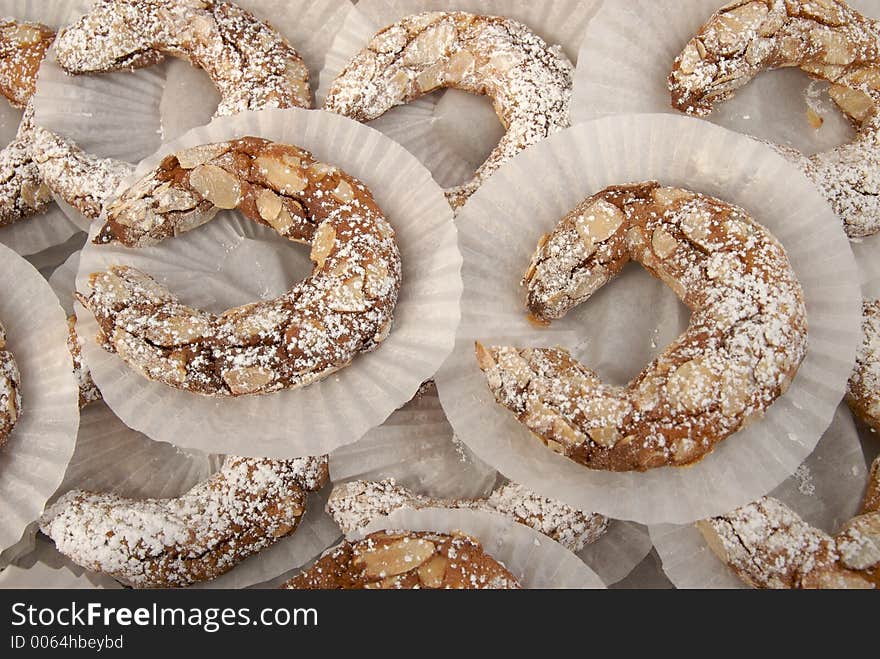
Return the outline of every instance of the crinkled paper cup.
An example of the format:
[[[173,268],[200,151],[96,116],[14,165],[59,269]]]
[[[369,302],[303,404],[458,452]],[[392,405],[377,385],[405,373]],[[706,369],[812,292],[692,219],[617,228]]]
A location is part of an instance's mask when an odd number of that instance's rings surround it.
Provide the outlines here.
[[[130,498],[175,498],[210,477],[222,467],[223,456],[183,450],[167,443],[154,441],[125,426],[104,403],[99,401],[83,408],[75,451],[56,496],[74,489],[111,493]],[[329,488],[310,496],[305,516],[295,533],[281,540],[271,547],[243,561],[228,573],[212,581],[196,584],[195,588],[242,588],[274,578],[312,559],[340,536],[340,530],[324,511]],[[41,587],[42,572],[35,572],[31,578],[36,587]],[[102,579],[101,575],[86,573],[89,578]]]
[[[828,205],[805,177],[772,149],[751,139],[700,120],[669,115],[625,115],[582,124],[550,138],[517,157],[474,196],[460,217],[460,246],[464,255],[462,317],[455,350],[437,377],[441,401],[458,436],[481,458],[509,477],[546,496],[561,499],[572,506],[646,524],[685,523],[725,512],[770,492],[792,474],[815,447],[841,401],[860,340],[861,321],[859,279],[848,241]],[[494,399],[474,357],[474,343],[531,347],[562,345],[608,381],[622,385],[637,374],[685,329],[690,313],[668,288],[635,265],[548,330],[537,329],[528,321],[520,281],[540,238],[580,201],[607,186],[653,179],[712,195],[743,207],[783,243],[803,287],[809,323],[809,350],[788,393],[773,404],[763,419],[724,441],[700,463],[688,468],[659,468],[642,474],[592,471],[550,451]]]
[[[302,146],[324,161],[338,166],[367,183],[396,231],[403,264],[403,280],[392,333],[377,351],[357,357],[351,365],[314,386],[256,397],[208,398],[144,379],[94,341],[98,328],[93,316],[80,307],[77,311],[84,356],[107,403],[126,424],[156,440],[203,452],[283,458],[323,454],[359,439],[412,397],[423,381],[432,377],[452,349],[459,313],[461,263],[451,211],[439,187],[413,156],[378,132],[348,119],[320,111],[274,110],[222,118],[179,139],[142,163],[135,176],[140,177],[157,165],[163,156],[192,146],[251,135]],[[225,213],[202,227],[149,248],[131,249],[87,244],[82,252],[77,283],[80,292],[88,291],[88,275],[119,263],[140,268],[177,293],[184,302],[216,313],[229,307],[279,295],[311,271],[307,249],[287,242],[271,231],[234,213]]]
[[[390,478],[417,494],[446,499],[475,499],[487,497],[496,485],[497,472],[478,458],[463,444],[456,439],[435,390],[429,389],[395,413],[381,426],[371,431],[357,443],[334,451],[330,456],[330,477],[336,483],[358,480],[377,481]],[[576,554],[609,585],[625,578],[653,547],[646,527],[626,521],[609,520],[608,532]]]
[[[833,422],[814,452],[795,473],[770,495],[784,503],[811,524],[829,533],[835,533],[844,522],[857,514],[866,483],[867,472],[860,442],[850,413],[845,405],[839,408]],[[745,584],[711,551],[696,526],[689,524],[680,526],[663,525],[651,527],[650,532],[656,548],[663,562],[663,570],[678,588],[748,588]]]
[[[588,25],[581,47],[572,107],[573,122],[581,122],[605,116],[627,113],[676,113],[666,84],[675,59],[711,16],[725,4],[724,0],[633,0],[625,2],[605,2]],[[763,73],[736,92],[733,98],[719,104],[707,119],[726,128],[779,144],[790,146],[809,154],[829,149],[852,139],[854,133],[850,124],[826,94],[827,84],[812,80],[798,69],[783,69]],[[849,4],[873,18],[880,18],[880,3],[876,0],[850,0]],[[808,109],[825,119],[820,129],[815,129],[808,119]]]
[[[385,423],[372,430],[356,443],[336,450],[330,456],[330,478],[335,483],[348,482],[356,480],[377,481],[392,478],[400,485],[426,496],[455,499],[487,497],[496,484],[497,472],[474,456],[468,448],[456,440],[434,388],[430,388],[391,415]]]
[[[353,5],[349,0],[235,0],[236,4],[252,12],[259,18],[268,22],[288,39],[309,68],[313,91],[317,89],[319,77],[327,53],[340,26]],[[209,123],[215,112],[219,101],[219,94],[207,75],[184,60],[170,58],[165,67],[165,84],[159,108],[161,132],[164,141],[174,140],[195,127]]]
[[[555,0],[551,2],[534,2],[526,0],[361,0],[346,17],[326,57],[325,67],[321,73],[318,102],[322,104],[333,81],[355,55],[366,46],[377,32],[409,15],[430,11],[465,11],[478,14],[506,16],[522,22],[551,44],[560,44],[571,61],[575,63],[586,26],[601,4],[601,0]],[[399,106],[369,124],[402,144],[430,170],[439,184],[445,187],[452,187],[468,179],[496,145],[503,134],[503,129],[488,100],[455,90],[441,90],[406,105]]]
[[[93,589],[122,589],[121,585],[110,577],[89,572],[78,566],[57,551],[51,542],[42,536],[37,538],[34,549],[25,556],[20,558],[0,572],[0,589],[17,589],[26,590],[45,589],[76,590]]]
[[[51,205],[45,212],[5,227],[0,227],[0,242],[21,255],[32,255],[64,242],[82,229],[57,205]],[[0,16],[23,22],[38,22],[53,28],[58,29],[68,23],[83,3],[78,0],[0,0]],[[6,145],[13,140],[18,130],[22,114],[21,110],[17,110],[4,101],[0,105],[0,144]]]
[[[378,518],[362,531],[352,535],[352,539],[360,539],[371,533],[384,530],[427,531],[445,533],[460,531],[479,540],[485,552],[503,564],[517,579],[524,589],[603,589],[605,585],[601,578],[576,556],[556,542],[532,529],[496,514],[469,510],[457,510],[432,508],[419,510],[401,509],[388,516]]]
[[[0,319],[7,330],[7,349],[12,352],[21,374],[22,407],[20,417],[7,442],[0,450],[0,543],[0,553],[16,544],[28,528],[41,514],[44,506],[61,482],[74,448],[79,420],[78,391],[66,342],[68,332],[65,315],[47,282],[30,264],[6,247],[0,246],[0,280],[7,282],[6,291],[0,298]]]

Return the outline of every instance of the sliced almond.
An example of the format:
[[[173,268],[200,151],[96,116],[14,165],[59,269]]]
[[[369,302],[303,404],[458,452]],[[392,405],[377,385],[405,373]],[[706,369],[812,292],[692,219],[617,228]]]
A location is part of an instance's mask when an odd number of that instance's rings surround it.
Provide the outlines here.
[[[438,63],[419,74],[415,81],[422,93],[428,93],[443,86],[445,81],[446,71],[446,65],[442,63]]]
[[[707,250],[712,250],[717,247],[712,240],[712,232],[714,217],[712,213],[707,209],[700,208],[688,213],[681,221],[680,225],[683,232],[691,242]]]
[[[678,243],[672,235],[660,226],[652,233],[652,249],[657,256],[662,259],[666,259],[674,254],[678,247]]]
[[[442,555],[435,555],[419,567],[418,572],[420,581],[426,588],[440,588],[443,583],[447,566],[447,558]]]
[[[588,433],[591,439],[598,445],[606,448],[610,448],[616,445],[621,438],[621,432],[614,426],[604,426],[606,427],[597,428],[589,430]]]
[[[336,232],[334,226],[329,222],[324,222],[318,228],[312,242],[310,257],[319,269],[323,268],[327,258],[333,250],[336,238]]]
[[[576,221],[576,228],[583,242],[590,247],[608,239],[621,227],[625,219],[622,211],[616,206],[604,200],[600,199],[590,205]]]
[[[851,89],[841,85],[832,85],[828,90],[829,95],[842,111],[857,122],[863,123],[869,119],[874,113],[875,105],[870,96],[860,91]]]
[[[478,366],[484,371],[488,371],[494,369],[497,365],[491,351],[485,347],[481,342],[475,342],[475,350]]]
[[[131,302],[134,296],[131,290],[123,279],[117,275],[109,272],[102,272],[98,273],[93,273],[90,277],[90,284],[99,300],[100,304],[111,306],[123,305]]]
[[[335,311],[345,313],[352,313],[364,311],[366,308],[366,299],[364,293],[364,280],[363,276],[357,275],[348,278],[342,281],[328,292],[327,301],[329,307]]]
[[[184,315],[180,316],[172,316],[165,319],[148,322],[144,335],[148,340],[154,344],[167,347],[187,345],[208,336],[212,330],[211,324],[207,319],[196,316]]]
[[[216,158],[219,157],[229,151],[229,146],[226,142],[219,144],[215,144],[201,145],[184,150],[175,154],[179,164],[183,169],[191,170]]]
[[[813,29],[810,34],[811,41],[820,45],[824,52],[823,59],[826,64],[846,66],[852,63],[855,58],[855,53],[847,35],[835,30],[822,27]]]
[[[349,203],[355,198],[355,191],[349,182],[341,178],[336,187],[332,193],[341,203]]]
[[[685,201],[693,198],[693,194],[680,188],[664,187],[653,190],[652,195],[656,203],[665,208],[670,207],[681,201]]]
[[[255,164],[259,172],[276,191],[286,195],[296,195],[302,193],[308,186],[308,180],[304,175],[301,169],[301,159],[285,154],[281,156],[260,156],[256,159]]]
[[[232,393],[236,395],[244,395],[257,393],[262,390],[275,379],[275,374],[273,370],[258,366],[250,367],[237,367],[230,369],[223,373],[222,377]]]
[[[426,29],[414,39],[404,51],[402,61],[403,65],[411,67],[425,65],[435,62],[445,56],[456,40],[456,32],[455,27],[451,21],[443,21]]]
[[[217,207],[223,209],[235,209],[241,201],[241,184],[237,177],[223,169],[214,165],[207,164],[198,166],[190,172],[189,177],[190,186],[205,199]]]
[[[265,188],[256,196],[256,206],[261,218],[271,223],[279,216],[283,206],[283,202],[282,198],[270,189]]]
[[[432,542],[422,539],[400,538],[372,548],[368,548],[355,554],[355,562],[364,564],[364,573],[367,578],[377,578],[381,579],[397,576],[418,568],[435,554],[435,546]]]
[[[687,362],[678,367],[669,377],[667,383],[667,396],[671,404],[675,405],[691,412],[696,412],[703,409],[716,399],[720,383],[720,379],[706,364],[702,359],[698,358]]]
[[[454,83],[461,82],[465,77],[474,71],[476,62],[474,54],[468,50],[463,49],[456,52],[449,60],[447,64],[446,81]]]

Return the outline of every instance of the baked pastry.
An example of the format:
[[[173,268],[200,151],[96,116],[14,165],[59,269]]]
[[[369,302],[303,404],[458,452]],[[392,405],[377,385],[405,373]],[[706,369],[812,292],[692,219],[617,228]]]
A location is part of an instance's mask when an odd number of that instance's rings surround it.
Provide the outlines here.
[[[410,102],[439,88],[453,88],[490,97],[506,134],[471,180],[446,192],[453,208],[460,208],[485,180],[519,152],[570,125],[569,107],[571,98],[573,66],[558,46],[551,47],[521,23],[504,17],[475,15],[463,12],[427,12],[410,16],[380,31],[365,49],[358,53],[333,82],[324,104],[325,109],[364,122],[375,119],[397,105]]]
[[[0,93],[16,108],[25,109],[16,137],[0,153],[0,226],[7,225],[42,212],[49,206],[52,200],[50,191],[41,178],[38,168],[32,160],[29,151],[33,128],[33,109],[30,102],[35,90],[37,71],[55,35],[49,27],[34,23],[23,23],[8,19],[0,19]]]
[[[508,483],[496,489],[485,499],[452,500],[438,499],[416,494],[396,484],[392,478],[378,482],[357,481],[341,484],[335,487],[327,504],[327,512],[347,535],[366,527],[377,517],[386,516],[399,509],[447,508],[480,510],[498,514],[530,527],[554,540],[573,552],[577,552],[600,538],[607,531],[608,519],[599,514],[580,512],[561,502],[539,496],[517,484]]]
[[[872,476],[861,515],[847,522],[839,533],[833,537],[809,525],[782,503],[772,498],[765,498],[726,515],[699,522],[698,527],[714,553],[737,573],[744,582],[755,588],[798,589],[812,588],[869,589],[880,587],[880,501],[877,497],[880,462],[880,457],[872,467]]]
[[[0,448],[4,445],[18,420],[21,413],[21,383],[19,370],[13,355],[6,349],[6,330],[0,322]]]
[[[57,63],[68,73],[76,75],[128,70],[153,65],[169,55],[187,60],[206,71],[219,91],[221,99],[215,116],[226,116],[245,111],[273,108],[312,107],[308,68],[295,50],[279,32],[247,11],[230,2],[219,0],[97,0],[90,12],[59,33],[55,46]],[[86,217],[97,220],[104,204],[133,169],[130,164],[116,160],[98,158],[81,150],[73,142],[41,128],[32,151],[43,176],[52,189]]]
[[[666,465],[687,465],[701,460],[715,445],[759,416],[787,389],[806,353],[807,322],[802,290],[783,248],[770,233],[741,209],[702,194],[649,182],[608,188],[587,199],[561,220],[551,233],[543,237],[523,281],[528,293],[528,308],[541,323],[560,318],[615,277],[631,259],[665,282],[693,312],[687,331],[625,387],[610,386],[562,349],[527,349],[477,346],[477,359],[498,402],[505,407],[552,449],[590,468],[614,471],[645,470]]]
[[[478,541],[460,533],[447,534],[424,532],[402,532],[380,531],[358,541],[347,541],[326,553],[310,568],[284,584],[281,588],[321,590],[386,589],[516,589],[520,587],[514,576],[501,564],[486,553]]]
[[[712,16],[676,59],[669,80],[673,106],[683,112],[703,117],[762,71],[785,67],[798,67],[812,77],[830,82],[829,95],[859,131],[851,143],[808,157],[786,147],[779,147],[780,151],[803,169],[823,193],[842,220],[848,235],[854,239],[880,232],[880,118],[877,113],[880,88],[880,24],[863,16],[840,0],[737,0],[726,5]]]
[[[72,315],[68,317],[68,337],[67,342],[68,348],[73,360],[74,373],[77,380],[79,391],[79,407],[82,408],[91,403],[101,399],[102,397],[100,392],[92,379],[91,374],[88,368],[84,363],[78,336],[76,332],[76,316]]]
[[[231,309],[218,316],[182,305],[170,292],[147,275],[129,267],[117,266],[91,276],[92,293],[76,296],[95,316],[101,330],[99,342],[146,378],[195,393],[214,396],[261,394],[310,384],[348,365],[358,354],[378,348],[390,332],[401,279],[401,262],[393,231],[367,187],[338,168],[315,161],[310,153],[297,147],[248,137],[229,142],[195,147],[166,157],[157,169],[143,178],[109,206],[107,221],[94,240],[98,243],[118,242],[132,248],[152,244],[208,222],[219,210],[239,208],[246,217],[275,229],[281,235],[295,241],[310,241],[314,272],[279,298]]]
[[[213,579],[227,572],[246,558],[266,548],[295,531],[305,512],[307,493],[318,490],[327,479],[327,458],[303,458],[286,461],[229,457],[220,472],[176,499],[133,500],[114,495],[75,491],[65,494],[45,512],[40,522],[40,529],[53,540],[58,550],[86,569],[107,574],[136,588],[175,588]]]
[[[863,304],[863,342],[858,354],[856,366],[848,384],[847,401],[854,414],[867,424],[876,432],[880,432],[880,300],[865,300]]]

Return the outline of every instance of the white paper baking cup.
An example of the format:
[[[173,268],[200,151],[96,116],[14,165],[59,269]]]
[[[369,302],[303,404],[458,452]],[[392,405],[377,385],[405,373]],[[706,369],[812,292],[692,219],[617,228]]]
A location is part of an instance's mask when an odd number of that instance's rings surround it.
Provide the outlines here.
[[[833,422],[814,452],[795,473],[770,495],[787,505],[809,523],[830,533],[835,533],[843,523],[858,513],[867,477],[867,471],[858,435],[848,408],[843,404],[838,410]],[[689,524],[681,526],[664,525],[651,527],[650,532],[656,548],[662,559],[664,572],[678,588],[744,588],[748,587],[711,551],[696,526]]]
[[[330,456],[330,477],[335,484],[357,480],[376,481],[392,478],[400,485],[418,494],[443,499],[475,499],[488,497],[498,481],[497,471],[475,456],[468,447],[456,439],[435,390],[429,390],[396,412],[381,426],[371,431],[357,443],[336,450]],[[646,527],[626,521],[609,520],[608,532],[576,554],[609,585],[624,578],[650,551],[652,544]]]
[[[626,2],[605,2],[587,27],[581,48],[572,106],[573,122],[581,122],[605,116],[626,113],[675,113],[666,84],[675,58],[712,15],[725,4],[724,0],[633,0]],[[806,74],[795,68],[763,73],[735,93],[733,98],[719,104],[707,120],[733,130],[779,144],[788,145],[808,154],[826,150],[852,139],[854,133],[850,124],[826,94],[827,84],[810,80]],[[880,18],[880,3],[876,0],[852,0],[848,3],[869,17]],[[813,129],[807,117],[809,107],[825,120],[820,130]]]
[[[326,54],[332,43],[335,35],[353,4],[348,0],[235,0],[236,4],[250,11],[260,19],[266,21],[285,36],[303,59],[310,71],[312,89],[316,90]],[[209,123],[217,108],[220,96],[205,72],[180,59],[170,59],[165,66],[165,84],[160,106],[160,122],[163,141],[174,140],[195,127]]]
[[[206,452],[284,458],[323,454],[359,439],[411,398],[424,380],[431,378],[452,348],[459,315],[461,261],[451,211],[440,189],[414,157],[376,131],[345,118],[319,111],[272,110],[221,118],[191,132],[142,163],[136,177],[155,167],[163,156],[194,145],[253,135],[308,148],[321,160],[338,166],[367,183],[395,229],[403,263],[403,281],[391,336],[374,353],[358,356],[350,366],[314,386],[257,397],[211,399],[148,381],[94,343],[97,327],[92,315],[78,307],[85,359],[110,408],[129,426],[155,439]],[[135,249],[87,244],[82,252],[77,287],[87,292],[87,275],[117,263],[134,266],[158,278],[187,303],[216,312],[233,305],[275,297],[309,272],[307,249],[288,243],[269,230],[234,214],[226,213],[204,226],[154,247]]]
[[[372,430],[356,443],[338,449],[330,455],[330,478],[335,483],[348,482],[357,480],[376,481],[392,478],[400,485],[420,494],[438,498],[470,499],[488,496],[497,481],[497,471],[478,459],[466,446],[455,440],[452,429],[441,406],[435,389],[430,389],[392,414],[386,422]]]
[[[485,552],[503,564],[517,579],[524,589],[600,589],[606,587],[601,578],[576,556],[556,542],[532,529],[496,514],[478,511],[429,508],[420,510],[402,509],[375,520],[362,531],[351,535],[351,539],[361,539],[371,533],[384,530],[429,531],[444,533],[463,532],[479,540]]]
[[[647,524],[685,523],[734,509],[771,491],[793,473],[814,448],[842,398],[860,340],[861,300],[855,263],[843,230],[825,201],[805,177],[772,149],[751,139],[700,120],[669,115],[625,115],[582,124],[550,138],[517,157],[474,196],[460,217],[460,245],[464,256],[462,318],[455,351],[437,377],[441,401],[457,434],[477,455],[509,477],[546,496],[561,499],[573,506]],[[622,384],[634,376],[686,327],[689,313],[669,290],[636,265],[546,332],[529,324],[519,282],[541,235],[551,230],[578,202],[606,186],[653,179],[703,192],[742,206],[782,242],[804,289],[810,331],[807,355],[789,392],[769,409],[764,419],[725,441],[701,463],[689,468],[662,468],[643,473],[594,472],[546,449],[511,413],[496,403],[474,358],[474,340],[490,345],[549,346],[561,344],[609,381]]]
[[[586,26],[601,4],[601,0],[555,0],[551,2],[535,2],[524,0],[360,0],[346,18],[326,56],[325,66],[321,74],[317,101],[322,104],[332,83],[356,53],[363,49],[377,32],[409,15],[430,11],[465,11],[478,14],[507,16],[524,23],[548,43],[561,45],[571,61],[575,63]],[[455,90],[441,90],[406,105],[399,106],[369,124],[402,144],[430,170],[439,184],[445,187],[452,187],[467,180],[495,147],[503,133],[503,129],[488,100]]]
[[[0,242],[21,255],[29,255],[37,253],[64,242],[80,230],[79,226],[68,218],[61,208],[53,204],[45,212],[12,225],[0,228]],[[5,17],[24,22],[38,22],[56,29],[68,23],[77,8],[79,0],[41,0],[37,2],[30,0],[0,0],[0,17]],[[16,134],[21,120],[21,111],[13,108],[4,100],[0,105],[0,144],[5,145],[12,141]]]
[[[18,542],[28,526],[40,516],[44,505],[61,482],[66,467],[73,453],[79,419],[78,392],[66,343],[67,331],[66,317],[49,285],[31,265],[6,247],[0,245],[0,280],[7,282],[6,291],[0,298],[0,316],[7,331],[7,346],[14,356],[21,374],[22,409],[20,418],[4,447],[0,448],[0,527],[0,553]]]
[[[110,577],[89,572],[78,566],[56,550],[51,542],[43,536],[39,536],[36,540],[34,549],[29,553],[4,569],[0,574],[0,589],[22,589],[26,590],[43,589],[69,590],[76,589],[122,589],[121,585]]]

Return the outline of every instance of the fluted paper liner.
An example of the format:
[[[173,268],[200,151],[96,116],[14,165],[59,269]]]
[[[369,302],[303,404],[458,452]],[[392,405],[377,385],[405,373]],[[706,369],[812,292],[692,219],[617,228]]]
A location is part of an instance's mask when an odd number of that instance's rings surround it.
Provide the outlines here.
[[[630,2],[605,2],[587,27],[580,51],[580,64],[576,73],[572,114],[575,123],[623,113],[679,113],[671,106],[671,97],[666,85],[675,58],[713,14],[726,3],[722,0],[634,0]],[[731,99],[718,104],[708,120],[732,130],[780,144],[791,146],[809,154],[829,149],[853,138],[854,132],[849,122],[827,96],[827,83],[812,80],[795,68],[763,73],[737,91]],[[872,18],[880,18],[880,4],[875,0],[852,0],[848,3]],[[825,120],[818,131],[811,125],[807,113],[810,108]]]
[[[789,477],[814,448],[842,399],[860,338],[861,313],[858,275],[849,245],[832,211],[806,178],[773,150],[751,139],[703,121],[669,115],[626,115],[582,124],[549,139],[517,157],[474,196],[460,216],[460,246],[465,257],[463,313],[455,351],[437,377],[441,401],[458,436],[481,458],[535,491],[581,508],[592,508],[611,517],[646,523],[685,523],[730,510],[768,493]],[[772,405],[763,419],[722,442],[710,456],[691,468],[658,468],[645,473],[615,473],[590,470],[548,450],[505,409],[496,403],[474,358],[474,343],[528,347],[562,345],[610,382],[623,383],[635,375],[686,327],[689,312],[664,285],[635,265],[547,331],[528,323],[520,281],[540,238],[583,199],[607,186],[652,179],[698,191],[742,206],[782,242],[804,289],[809,325],[808,353],[788,393]]]
[[[252,12],[259,18],[266,21],[285,36],[303,59],[310,71],[311,87],[316,90],[326,54],[332,43],[335,35],[353,5],[349,0],[235,0],[238,5]],[[165,66],[165,84],[159,108],[162,137],[164,141],[173,141],[194,127],[209,123],[217,108],[219,94],[207,75],[187,62],[179,59],[170,59]]]
[[[396,232],[403,263],[402,287],[391,335],[376,351],[357,357],[351,365],[314,386],[256,397],[208,398],[146,380],[95,343],[97,326],[92,315],[78,308],[84,356],[109,406],[127,425],[157,440],[204,452],[285,458],[323,454],[357,440],[413,397],[420,384],[434,374],[452,348],[459,314],[461,260],[448,204],[428,172],[402,147],[369,128],[327,112],[298,110],[273,110],[218,119],[167,146],[143,163],[135,176],[142,176],[165,155],[191,146],[251,135],[303,146],[323,161],[336,165],[362,180],[370,188]],[[150,248],[132,249],[87,244],[82,252],[77,287],[85,293],[89,274],[119,263],[140,268],[171,288],[187,303],[217,312],[227,307],[278,295],[310,272],[307,249],[288,243],[269,230],[235,214],[226,213],[204,226]]]
[[[28,255],[37,253],[64,242],[82,229],[57,205],[53,204],[43,213],[4,227],[0,227],[0,242],[19,254]],[[0,17],[5,17],[24,22],[38,22],[56,29],[68,23],[77,13],[83,2],[79,0],[42,0],[38,3],[31,0],[0,0]],[[21,118],[21,111],[13,108],[3,99],[0,110],[0,144],[5,145],[12,141],[17,132]]]
[[[79,419],[77,386],[72,371],[72,361],[66,347],[67,327],[65,315],[49,285],[31,265],[6,247],[0,245],[0,280],[7,282],[6,292],[0,296],[0,317],[7,331],[7,347],[13,354],[21,374],[22,407],[20,417],[7,442],[0,450],[0,543],[0,553],[16,544],[30,524],[39,517],[46,502],[61,482],[66,467],[73,453]]]
[[[867,478],[866,464],[854,423],[847,407],[843,404],[838,410],[831,426],[823,437],[816,450],[793,475],[770,495],[787,505],[809,523],[829,533],[836,533],[842,524],[858,513]],[[663,562],[663,570],[678,588],[748,588],[710,549],[694,524],[680,526],[666,525],[651,527],[650,532],[656,548]]]
[[[445,187],[452,187],[470,178],[503,136],[503,129],[488,100],[455,90],[441,90],[408,104],[397,107],[369,124],[402,144],[430,170],[439,184]],[[322,104],[333,81],[357,52],[363,49],[378,31],[410,15],[428,11],[465,11],[478,14],[506,16],[522,22],[552,45],[561,45],[571,61],[575,63],[586,26],[601,4],[600,0],[555,0],[551,2],[532,2],[527,0],[360,0],[346,17],[328,53],[320,79],[318,102]]]
[[[19,589],[23,590],[46,589],[70,590],[75,589],[122,589],[121,585],[111,578],[86,571],[55,550],[54,545],[44,537],[37,538],[33,551],[5,568],[0,574],[0,589]]]
[[[442,498],[479,498],[488,496],[496,482],[497,472],[474,456],[468,448],[455,440],[453,432],[443,411],[436,390],[429,390],[392,414],[384,424],[372,430],[356,443],[336,450],[330,456],[330,477],[335,484],[357,480],[376,481],[392,478],[400,485],[427,496]]]
[[[482,545],[485,552],[503,564],[525,589],[600,589],[605,587],[604,581],[576,556],[556,542],[534,530],[497,514],[468,510],[457,510],[430,508],[420,510],[402,509],[373,521],[365,530],[351,535],[352,539],[360,539],[371,533],[384,530],[429,531],[444,533],[459,531],[476,538]]]
[[[371,431],[357,443],[338,449],[330,455],[330,477],[336,483],[358,480],[377,481],[390,478],[417,494],[446,499],[474,499],[487,497],[496,485],[497,472],[478,458],[463,444],[456,439],[435,391],[429,390],[396,412],[381,426]],[[609,519],[608,532],[576,554],[608,584],[620,581],[647,555],[652,545],[647,529],[643,525]]]

